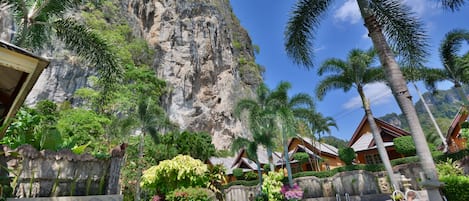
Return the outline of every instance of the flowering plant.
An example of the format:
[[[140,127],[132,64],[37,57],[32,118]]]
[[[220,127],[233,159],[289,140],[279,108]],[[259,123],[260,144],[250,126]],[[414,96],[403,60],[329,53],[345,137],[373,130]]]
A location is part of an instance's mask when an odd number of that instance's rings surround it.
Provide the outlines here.
[[[280,191],[283,196],[284,196],[286,200],[291,201],[298,201],[302,199],[303,195],[303,190],[299,185],[295,184],[291,188],[288,184],[284,184],[286,185],[283,185]]]

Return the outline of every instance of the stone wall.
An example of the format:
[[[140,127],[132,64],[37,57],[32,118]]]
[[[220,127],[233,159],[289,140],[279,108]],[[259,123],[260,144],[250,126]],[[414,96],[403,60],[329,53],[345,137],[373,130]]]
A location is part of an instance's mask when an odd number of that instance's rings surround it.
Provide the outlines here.
[[[109,188],[114,187],[119,184],[109,185],[109,181],[115,181],[119,174],[110,174],[111,169],[115,170],[117,165],[118,172],[120,170],[121,158],[101,159],[97,159],[89,154],[76,155],[69,150],[64,150],[56,152],[46,150],[40,152],[29,145],[24,145],[14,150],[3,148],[6,157],[1,157],[3,164],[9,167],[9,182],[13,189],[14,196],[18,198],[29,197],[44,197],[67,196],[100,195],[117,193],[117,188]]]
[[[294,180],[304,191],[304,198],[308,200],[335,200],[336,194],[343,196],[346,194],[356,199],[353,200],[372,200],[387,196],[392,193],[388,178],[385,172],[370,172],[362,170],[355,170],[357,171],[342,172],[327,178],[320,178],[312,176],[296,178]],[[406,177],[411,179],[411,189],[417,190],[421,190],[418,185],[419,176],[422,169],[418,163],[412,163],[395,166],[393,171],[398,175],[403,175]],[[225,190],[226,198],[227,201],[247,200],[251,194],[255,195],[258,194],[258,187],[232,186]],[[385,194],[385,196],[378,195],[380,194]]]

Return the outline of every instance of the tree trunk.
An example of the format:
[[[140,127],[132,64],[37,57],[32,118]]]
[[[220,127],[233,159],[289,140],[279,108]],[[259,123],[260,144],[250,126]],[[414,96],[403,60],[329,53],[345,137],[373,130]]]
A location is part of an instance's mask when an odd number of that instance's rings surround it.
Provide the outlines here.
[[[442,133],[442,132],[435,119],[428,105],[424,99],[424,98],[420,92],[417,86],[413,81],[412,83],[416,91],[422,101],[423,104],[428,114],[429,115],[432,122],[433,123],[436,130],[441,139],[444,146],[444,148],[443,152],[446,153],[448,149],[448,145],[446,139]]]
[[[430,201],[442,201],[442,197],[439,190],[442,184],[438,181],[438,177],[435,165],[421,126],[403,75],[396,61],[393,53],[387,42],[383,33],[373,14],[369,9],[367,0],[357,0],[361,13],[362,17],[369,32],[369,36],[373,43],[375,49],[378,53],[381,63],[385,71],[385,75],[401,110],[406,118],[408,122],[413,138],[416,147],[416,151],[421,163],[426,181],[423,181],[424,186],[427,190]]]
[[[275,168],[273,158],[272,148],[271,147],[267,147],[267,153],[270,167],[270,171],[273,171],[271,172],[275,171]]]
[[[387,173],[389,177],[391,183],[394,188],[398,188],[399,184],[396,180],[394,176],[394,172],[391,165],[388,154],[384,145],[380,130],[378,127],[371,111],[370,105],[368,100],[365,95],[361,86],[358,86],[358,91],[363,104],[367,120],[371,128],[372,134],[380,157]]]
[[[141,199],[141,194],[140,183],[142,175],[143,163],[143,158],[144,152],[143,154],[144,148],[144,142],[145,132],[142,132],[140,136],[140,140],[138,148],[138,161],[137,178],[137,182],[135,188],[135,201],[140,201]]]
[[[262,173],[259,160],[256,159],[257,171],[258,171],[259,183],[259,187],[260,185],[259,189],[261,189],[258,191],[262,192],[262,181],[263,183],[262,177]]]
[[[288,151],[287,138],[287,132],[285,126],[282,126],[282,138],[283,143],[284,155],[285,164],[287,171],[289,186],[292,187],[293,187],[293,183],[292,174],[291,166],[290,164]]]

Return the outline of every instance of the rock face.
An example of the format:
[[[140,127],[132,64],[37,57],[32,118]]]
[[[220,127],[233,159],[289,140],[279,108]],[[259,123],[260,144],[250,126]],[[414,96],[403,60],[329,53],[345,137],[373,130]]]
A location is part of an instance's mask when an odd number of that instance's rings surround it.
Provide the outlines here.
[[[127,10],[128,17],[136,33],[140,33],[158,53],[153,64],[159,78],[166,80],[171,89],[169,94],[163,100],[166,110],[173,121],[179,124],[181,128],[196,131],[209,131],[213,136],[213,142],[218,149],[228,148],[233,137],[246,134],[244,126],[234,118],[232,110],[238,99],[252,96],[252,89],[256,87],[260,81],[259,76],[255,71],[240,74],[240,68],[239,59],[253,60],[253,53],[250,40],[246,32],[233,16],[229,1],[221,0],[203,1],[149,0],[143,1],[131,0],[122,2],[122,6]],[[242,46],[234,47],[234,43]]]
[[[255,64],[251,41],[247,33],[240,25],[233,13],[228,0],[120,0],[123,15],[127,19],[135,35],[143,37],[156,52],[153,65],[158,77],[167,81],[170,91],[162,100],[163,105],[172,121],[176,123],[183,129],[194,131],[207,131],[213,135],[213,143],[219,149],[229,148],[233,137],[248,135],[246,127],[233,116],[233,107],[239,99],[253,96],[253,92],[262,80],[260,67]],[[70,100],[75,90],[88,85],[86,77],[95,74],[87,69],[76,68],[76,58],[70,58],[63,56],[58,59],[54,59],[48,69],[44,72],[27,100],[27,104],[33,104],[39,100],[47,99],[59,102],[66,100]]]

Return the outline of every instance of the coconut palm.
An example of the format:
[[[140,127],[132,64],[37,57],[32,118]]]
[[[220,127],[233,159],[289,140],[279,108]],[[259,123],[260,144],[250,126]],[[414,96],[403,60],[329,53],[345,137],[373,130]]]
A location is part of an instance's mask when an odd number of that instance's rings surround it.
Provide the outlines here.
[[[40,0],[0,0],[1,4],[6,6],[13,15],[16,27],[12,40],[15,45],[37,52],[47,45],[53,44],[52,39],[54,36],[63,42],[68,49],[72,50],[87,61],[91,66],[95,66],[97,69],[101,87],[102,97],[100,101],[101,106],[108,101],[110,93],[114,87],[113,85],[122,78],[123,71],[113,54],[110,47],[99,36],[71,18],[66,18],[67,12],[79,7],[83,0],[50,0],[46,1]]]
[[[370,125],[373,137],[381,159],[393,186],[398,186],[398,184],[393,177],[394,173],[385,147],[382,138],[381,133],[374,118],[371,110],[369,101],[365,95],[364,88],[367,84],[378,82],[382,79],[384,73],[381,68],[373,67],[376,56],[376,52],[372,49],[365,51],[358,49],[352,49],[348,55],[347,60],[343,60],[335,58],[327,59],[318,70],[318,75],[329,74],[317,85],[316,92],[319,99],[323,99],[327,92],[336,89],[342,89],[346,92],[355,87],[360,96],[367,120]]]
[[[397,62],[391,46],[402,55],[405,62],[414,66],[422,62],[427,54],[426,47],[427,47],[426,36],[422,29],[423,25],[415,16],[408,7],[398,0],[357,0],[361,15],[368,30],[368,35],[371,39],[380,59],[382,66],[385,70],[385,76],[401,110],[405,116],[410,128],[419,158],[426,177],[432,184],[439,183],[436,169],[414,106],[404,78]],[[286,29],[286,40],[285,44],[287,53],[297,64],[302,64],[308,68],[313,67],[312,58],[314,51],[313,41],[320,23],[328,9],[332,7],[333,0],[298,0],[294,8]],[[441,200],[441,195],[438,189],[432,188],[427,190],[432,200]]]
[[[457,10],[464,5],[467,1],[465,0],[439,0],[445,9],[446,8],[447,8],[453,11]]]
[[[170,127],[171,125],[169,119],[165,114],[164,110],[155,103],[151,98],[142,96],[138,104],[137,109],[137,115],[136,119],[138,123],[138,126],[141,132],[139,144],[138,149],[138,157],[139,159],[137,173],[137,184],[140,184],[140,180],[142,175],[143,162],[144,152],[144,140],[146,135],[150,134],[152,138],[155,143],[159,143],[159,137],[158,130],[164,127]],[[136,185],[135,200],[140,200],[140,185]]]
[[[240,137],[235,139],[233,142],[231,146],[232,151],[237,151],[241,149],[245,149],[247,154],[248,158],[255,161],[256,163],[257,168],[260,187],[260,191],[262,191],[262,172],[260,163],[257,154],[257,150],[259,145],[260,145],[258,141],[256,141],[256,134],[254,134],[254,140],[249,140],[245,138]]]
[[[275,170],[273,159],[272,152],[274,145],[275,132],[275,127],[274,116],[268,104],[268,98],[270,94],[270,90],[265,84],[261,84],[257,89],[257,95],[256,100],[252,99],[243,99],[238,102],[235,108],[234,113],[237,118],[241,118],[242,112],[247,111],[249,116],[248,121],[249,126],[252,133],[256,133],[255,138],[258,138],[260,144],[266,147],[271,172]]]
[[[452,82],[460,97],[464,105],[468,106],[469,102],[466,96],[461,87],[462,84],[469,84],[469,64],[464,61],[463,56],[459,56],[458,53],[461,49],[462,44],[465,42],[469,44],[469,31],[461,29],[456,29],[447,33],[444,40],[442,42],[439,50],[440,52],[440,57],[444,68],[438,69],[433,70],[432,76],[427,76],[426,80],[426,85],[430,88],[434,90],[436,89],[435,84],[440,81],[444,81],[446,80]]]
[[[292,188],[293,184],[292,173],[289,159],[288,148],[288,138],[295,135],[296,118],[295,113],[299,110],[306,108],[314,107],[314,104],[312,100],[312,97],[307,94],[302,93],[296,94],[291,97],[288,96],[288,91],[291,87],[291,84],[287,82],[280,82],[278,86],[272,91],[269,97],[269,105],[271,105],[274,112],[276,116],[276,123],[278,128],[282,135],[283,154],[287,171],[289,184]]]

